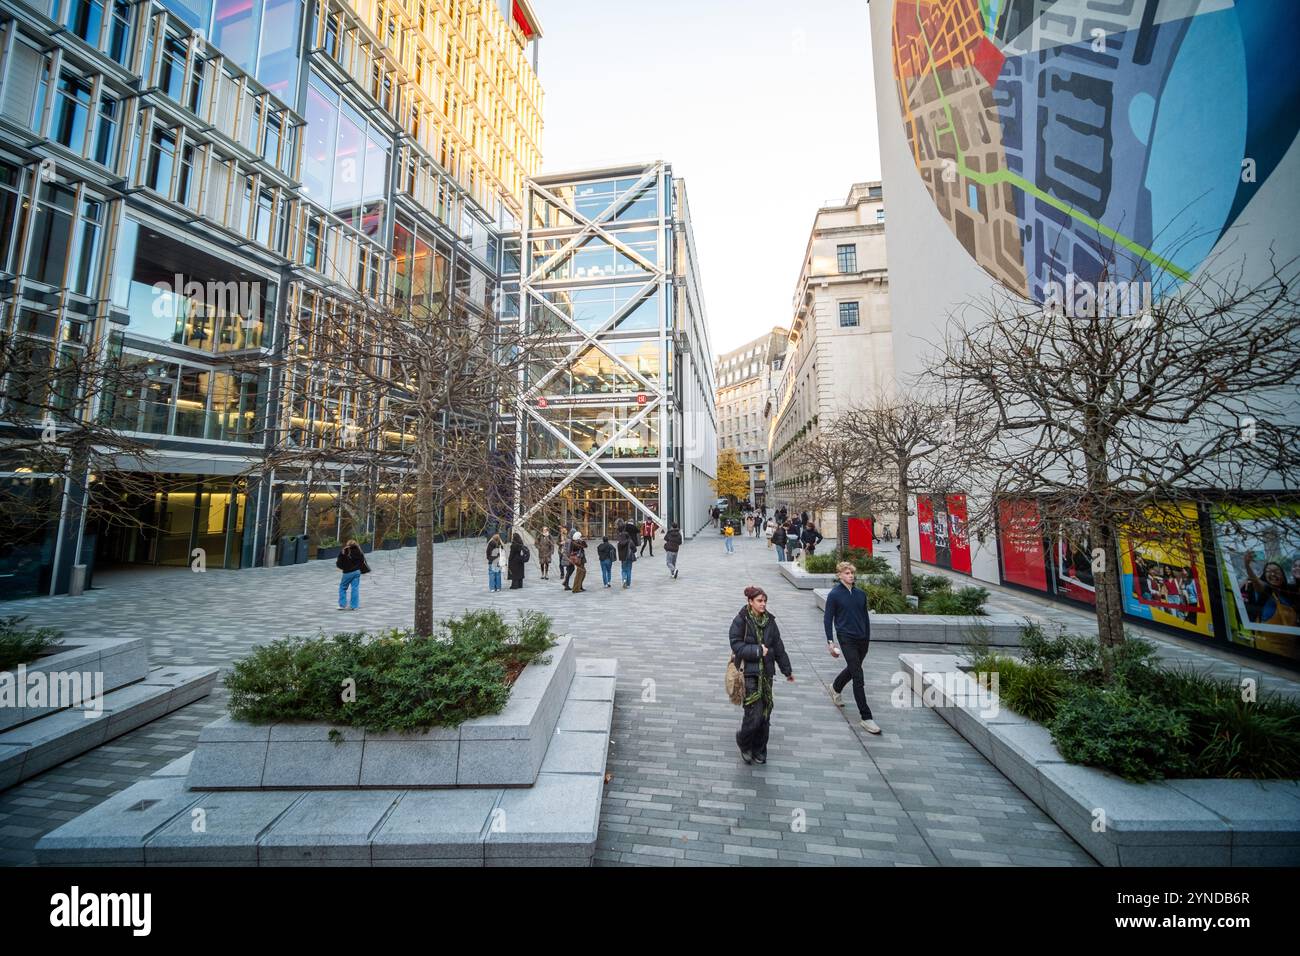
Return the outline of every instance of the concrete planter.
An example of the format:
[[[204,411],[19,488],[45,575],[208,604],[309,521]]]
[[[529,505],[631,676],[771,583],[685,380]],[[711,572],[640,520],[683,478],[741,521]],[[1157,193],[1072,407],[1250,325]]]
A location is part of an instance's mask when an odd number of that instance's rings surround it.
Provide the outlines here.
[[[318,548],[317,559],[322,560],[326,559],[333,560],[337,558],[342,550],[341,546],[336,546],[332,547],[324,547]]]
[[[23,666],[25,678],[29,679],[36,674],[92,674],[92,685],[82,692],[89,695],[93,689],[93,675],[103,673],[103,692],[115,690],[146,676],[149,670],[144,642],[138,638],[80,638],[55,647],[53,652]],[[54,705],[0,708],[0,732],[56,712],[64,708]],[[11,676],[1,679],[16,688],[19,671],[3,672]]]
[[[880,641],[945,645],[962,645],[975,639],[999,647],[1021,647],[1021,632],[1026,620],[1014,615],[997,613],[978,616],[960,616],[909,614],[888,615],[871,612],[869,616],[872,639]],[[819,608],[824,610],[830,589],[818,589],[814,591]]]
[[[375,733],[356,728],[307,723],[248,724],[225,717],[203,728],[186,783],[191,790],[278,789],[479,787],[484,786],[529,786],[536,781],[574,676],[576,655],[571,639],[566,636],[540,661],[525,668],[513,685],[508,703],[501,713],[467,721],[455,728],[437,727],[411,734]]]
[[[961,670],[962,658],[952,655],[901,654],[899,659],[911,679],[913,692],[934,706],[937,712],[1100,863],[1109,866],[1300,866],[1300,781],[1273,781],[1190,779],[1134,784],[1101,769],[1066,763],[1044,727],[1006,709],[990,707],[987,690],[981,707],[976,682]]]
[[[809,574],[799,563],[786,561],[778,564],[778,568],[783,577],[797,588],[801,590],[810,590],[821,588],[828,590],[836,584],[837,580],[836,575],[832,573],[820,574]]]

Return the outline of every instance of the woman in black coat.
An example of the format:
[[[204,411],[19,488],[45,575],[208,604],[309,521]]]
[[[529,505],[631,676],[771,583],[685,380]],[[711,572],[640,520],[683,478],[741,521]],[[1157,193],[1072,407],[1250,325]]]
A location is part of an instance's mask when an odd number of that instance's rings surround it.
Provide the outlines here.
[[[732,654],[738,666],[743,667],[745,678],[744,710],[741,728],[735,736],[744,762],[766,764],[771,712],[774,704],[773,683],[777,665],[788,681],[794,683],[792,668],[773,615],[766,612],[767,594],[760,588],[752,586],[744,591],[747,602],[732,621],[729,637]]]
[[[524,576],[524,560],[523,556],[524,546],[521,536],[516,532],[512,537],[507,566],[512,589],[518,589],[522,587]]]

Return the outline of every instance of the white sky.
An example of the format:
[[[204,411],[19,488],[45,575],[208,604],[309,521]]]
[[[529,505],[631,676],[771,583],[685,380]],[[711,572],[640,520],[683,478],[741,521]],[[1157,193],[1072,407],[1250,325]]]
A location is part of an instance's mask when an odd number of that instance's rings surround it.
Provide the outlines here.
[[[532,0],[544,32],[540,52],[540,78],[545,91],[543,172],[560,172],[615,163],[664,159],[687,184],[714,353],[726,352],[790,320],[791,301],[816,209],[828,199],[843,200],[852,183],[881,178],[866,0],[815,0],[806,4],[766,0]]]

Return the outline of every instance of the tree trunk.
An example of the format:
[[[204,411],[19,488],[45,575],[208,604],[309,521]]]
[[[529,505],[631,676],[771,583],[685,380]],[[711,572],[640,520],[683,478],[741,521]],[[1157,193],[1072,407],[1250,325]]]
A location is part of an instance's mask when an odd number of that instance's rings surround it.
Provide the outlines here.
[[[1117,536],[1115,528],[1107,522],[1092,528],[1094,547],[1103,550],[1101,569],[1094,572],[1094,581],[1099,642],[1103,648],[1116,647],[1124,642],[1122,580],[1116,561],[1117,547]],[[1109,656],[1103,656],[1103,663],[1108,679],[1110,669]]]
[[[432,636],[434,628],[433,603],[433,576],[434,500],[434,429],[422,426],[418,436],[419,450],[417,456],[416,502],[417,554],[416,560],[414,626],[417,636]]]
[[[912,577],[910,563],[910,536],[907,522],[909,487],[906,466],[900,462],[898,485],[898,504],[900,520],[898,532],[901,590],[904,596],[912,594]]]
[[[835,550],[842,558],[841,545],[847,550],[847,535],[843,533],[843,527],[845,504],[844,483],[841,479],[836,481],[836,541]]]

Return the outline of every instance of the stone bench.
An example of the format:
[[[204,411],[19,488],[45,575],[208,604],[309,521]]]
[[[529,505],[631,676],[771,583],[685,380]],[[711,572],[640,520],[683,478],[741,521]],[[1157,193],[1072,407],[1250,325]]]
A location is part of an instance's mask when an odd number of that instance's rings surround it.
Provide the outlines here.
[[[490,786],[436,789],[354,787],[332,790],[195,790],[186,785],[193,772],[194,754],[182,758],[44,836],[35,847],[38,862],[45,865],[255,866],[589,866],[596,847],[612,718],[617,666],[613,659],[576,659],[561,710],[547,741],[543,763],[531,787]]]
[[[21,679],[31,679],[36,675],[69,674],[102,675],[102,690],[106,693],[144,678],[149,670],[144,640],[139,638],[79,638],[66,640],[47,654],[14,670],[0,672],[0,682],[16,688]],[[65,709],[60,703],[41,706],[0,706],[0,732]]]
[[[1135,784],[1101,769],[1065,762],[1045,727],[999,706],[988,707],[989,697],[961,667],[965,659],[954,655],[901,654],[899,658],[916,699],[932,703],[942,717],[1101,864],[1109,866],[1300,866],[1300,781],[1177,779]]]
[[[574,676],[576,654],[571,638],[565,636],[539,661],[525,667],[511,688],[508,702],[500,714],[468,720],[457,727],[437,727],[411,733],[376,733],[353,727],[337,727],[322,723],[286,722],[255,726],[225,717],[202,729],[187,783],[192,790],[236,789],[403,788],[507,786],[530,786],[537,778]]]
[[[1026,620],[1011,614],[995,613],[977,616],[960,616],[913,614],[879,614],[871,612],[869,616],[872,641],[949,645],[962,645],[974,639],[984,642],[991,646],[1016,647],[1021,646],[1021,632]],[[816,589],[814,592],[819,609],[824,610],[830,589]]]

